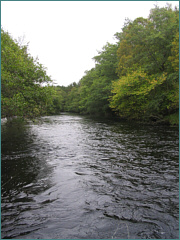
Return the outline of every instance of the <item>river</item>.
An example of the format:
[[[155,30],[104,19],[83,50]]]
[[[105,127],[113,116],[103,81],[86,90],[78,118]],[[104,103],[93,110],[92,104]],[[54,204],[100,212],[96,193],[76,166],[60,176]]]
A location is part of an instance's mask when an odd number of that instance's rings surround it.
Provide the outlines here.
[[[6,239],[141,239],[179,239],[179,133],[177,128],[165,126],[149,126],[135,123],[121,122],[99,119],[92,119],[88,117],[65,113],[58,116],[51,116],[43,117],[27,123],[22,122],[17,119],[1,124],[1,139],[2,143],[1,152],[1,163],[2,175],[1,190],[2,194],[1,203],[2,212],[1,221],[1,238]]]

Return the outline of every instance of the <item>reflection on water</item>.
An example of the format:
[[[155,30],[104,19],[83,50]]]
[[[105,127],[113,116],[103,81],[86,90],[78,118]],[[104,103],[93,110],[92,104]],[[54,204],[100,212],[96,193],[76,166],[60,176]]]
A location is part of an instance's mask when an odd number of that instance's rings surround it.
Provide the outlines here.
[[[1,126],[2,134],[2,238],[41,239],[105,239],[109,238],[120,239],[153,239],[174,239],[179,237],[178,221],[179,213],[178,173],[179,165],[178,130],[174,128],[157,126],[144,126],[136,124],[130,124],[123,122],[114,122],[102,120],[95,120],[75,115],[63,114],[59,116],[44,117],[34,122],[25,123],[15,120],[10,123],[5,123]]]

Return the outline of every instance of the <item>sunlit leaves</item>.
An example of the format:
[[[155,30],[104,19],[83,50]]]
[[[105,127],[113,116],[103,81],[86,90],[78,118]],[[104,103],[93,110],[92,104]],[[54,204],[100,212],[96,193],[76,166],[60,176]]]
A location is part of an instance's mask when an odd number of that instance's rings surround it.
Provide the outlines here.
[[[177,32],[172,42],[171,54],[168,59],[170,62],[172,67],[175,72],[179,72],[179,32]]]
[[[149,95],[156,87],[160,85],[166,80],[166,76],[165,74],[159,75],[154,75],[148,76],[141,68],[137,70],[122,77],[121,78],[120,80],[113,83],[113,87],[112,92],[114,94],[111,98],[110,105],[115,111],[118,111],[119,115],[123,117],[138,118],[142,117],[145,113],[147,109]]]
[[[178,104],[179,100],[178,95],[178,84],[179,80],[178,76],[179,64],[179,13],[178,9],[172,10],[170,6],[163,8],[156,7],[152,9],[148,19],[138,18],[133,21],[128,21],[124,27],[122,33],[116,35],[120,41],[118,51],[117,49],[118,63],[117,72],[120,80],[113,83],[112,95],[110,105],[121,117],[134,118],[140,118],[151,117],[152,115],[161,116],[173,113],[178,110]]]

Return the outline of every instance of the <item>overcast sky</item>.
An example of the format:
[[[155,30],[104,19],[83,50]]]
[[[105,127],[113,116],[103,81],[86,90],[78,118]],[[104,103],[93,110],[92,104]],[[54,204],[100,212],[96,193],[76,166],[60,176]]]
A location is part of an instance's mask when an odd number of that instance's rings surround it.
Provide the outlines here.
[[[62,85],[66,86],[74,82],[78,82],[84,75],[84,72],[93,68],[95,64],[92,58],[97,55],[97,50],[101,50],[107,42],[112,43],[116,41],[114,34],[121,31],[126,18],[133,20],[138,17],[142,17],[147,18],[152,8],[156,4],[161,7],[166,5],[167,2],[172,4],[172,6],[179,6],[179,1],[1,1],[1,25],[3,29],[9,32],[13,38],[17,39],[24,36],[24,43],[29,42],[29,53],[33,56],[39,58],[39,62],[47,68],[47,73],[55,81],[57,85]]]

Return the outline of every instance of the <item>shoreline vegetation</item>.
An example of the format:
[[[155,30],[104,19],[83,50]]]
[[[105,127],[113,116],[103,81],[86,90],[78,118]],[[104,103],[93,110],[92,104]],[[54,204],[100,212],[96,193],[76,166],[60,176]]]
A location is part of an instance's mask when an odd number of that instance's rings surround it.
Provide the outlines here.
[[[168,124],[172,126],[179,126],[179,8],[172,9],[171,4],[161,8],[157,6],[151,10],[148,19],[140,17],[133,21],[126,19],[122,31],[114,34],[117,40],[115,44],[106,43],[94,58],[95,63],[95,67],[85,73],[78,83],[74,82],[67,87],[61,86],[53,86],[53,82],[49,76],[47,76],[46,69],[39,63],[38,59],[34,59],[28,52],[28,45],[23,46],[17,41],[12,38],[10,34],[1,28],[1,118],[10,118],[17,116],[27,119],[34,118],[39,116],[59,114],[65,112],[115,119],[133,121],[156,124]]]
[[[130,124],[135,124],[139,125],[140,124],[152,126],[167,126],[172,127],[179,128],[179,113],[177,113],[172,116],[171,115],[164,119],[155,120],[150,120],[146,121],[141,119],[139,120],[133,120],[125,118],[122,118],[116,115],[112,116],[106,116],[106,117],[98,115],[94,115],[82,114],[74,112],[58,112],[60,113],[45,115],[28,118],[21,116],[14,116],[6,118],[7,117],[1,118],[1,124],[5,124],[6,123],[10,124],[14,122],[16,123],[21,122],[28,123],[26,122],[31,122],[31,121],[35,123],[39,121],[40,120],[41,122],[41,117],[56,116],[60,116],[65,114],[72,115],[89,117],[90,118],[99,121],[104,120],[116,122],[126,122]]]

